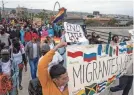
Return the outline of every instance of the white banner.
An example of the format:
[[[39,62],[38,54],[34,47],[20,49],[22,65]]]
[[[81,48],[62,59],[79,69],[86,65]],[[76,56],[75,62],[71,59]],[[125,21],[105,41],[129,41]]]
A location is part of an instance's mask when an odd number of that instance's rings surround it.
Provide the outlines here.
[[[113,83],[113,81],[117,79],[127,71],[127,68],[131,66],[133,61],[133,44],[130,42],[124,42],[114,46],[112,46],[108,44],[106,45],[107,44],[101,45],[103,44],[97,45],[79,46],[71,46],[67,47],[67,69],[69,77],[69,82],[68,86],[69,90],[69,95],[91,95],[98,94],[105,90],[107,87]]]
[[[66,32],[65,34],[66,42],[83,42],[87,41],[85,37],[84,33],[80,25],[67,23],[68,22],[64,22],[64,28]]]

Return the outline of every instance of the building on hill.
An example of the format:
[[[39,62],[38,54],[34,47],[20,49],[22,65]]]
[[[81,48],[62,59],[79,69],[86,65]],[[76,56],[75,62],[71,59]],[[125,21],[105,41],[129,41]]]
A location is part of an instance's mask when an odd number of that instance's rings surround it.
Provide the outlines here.
[[[87,18],[84,18],[86,22],[86,24],[88,24],[92,26],[107,26],[109,22],[111,19],[112,18],[105,18],[97,17],[91,18],[85,17]]]
[[[27,8],[22,7],[18,6],[16,9],[17,18],[27,18],[28,12]]]
[[[100,14],[100,12],[98,11],[93,11],[93,15],[95,16],[99,16]]]

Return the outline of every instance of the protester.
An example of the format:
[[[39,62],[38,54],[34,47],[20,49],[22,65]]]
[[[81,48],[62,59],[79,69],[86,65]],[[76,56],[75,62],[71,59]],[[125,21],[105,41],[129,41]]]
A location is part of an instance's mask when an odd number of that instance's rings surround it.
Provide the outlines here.
[[[44,55],[40,61],[38,65],[38,76],[42,87],[43,95],[56,95],[54,94],[61,95],[69,95],[68,91],[68,87],[67,84],[69,80],[67,72],[65,68],[61,65],[60,64],[52,66],[49,73],[48,69],[49,65],[49,64],[53,58],[54,55],[58,48],[59,48],[63,47],[67,45],[67,43],[63,42],[60,43],[54,47],[55,48],[51,50]]]
[[[23,45],[25,45],[24,35],[25,35],[24,27],[22,25],[20,32],[20,40]]]
[[[123,91],[122,95],[128,95],[133,83],[133,63],[129,63],[132,65],[129,65],[128,69],[127,67],[127,73],[120,77],[119,80],[119,85],[115,86],[116,87],[111,87],[110,90],[111,92],[115,92],[123,90]]]
[[[89,38],[90,45],[91,44],[96,44],[96,39],[97,41],[96,36],[98,35],[94,32],[91,33],[91,38]]]
[[[113,35],[112,40],[110,43],[110,44],[115,45],[118,43],[119,43],[119,37],[117,35]]]
[[[9,47],[11,44],[9,37],[9,34],[5,32],[5,30],[3,26],[1,24],[0,29],[0,37],[1,43],[5,43],[5,47],[9,48]]]
[[[23,88],[21,84],[22,82],[22,75],[24,65],[25,67],[25,71],[27,71],[27,60],[25,55],[24,46],[23,45],[19,43],[19,39],[15,38],[13,40],[13,46],[12,44],[13,48],[12,54],[13,60],[16,60],[14,61],[18,64],[19,70],[19,89],[22,90]]]
[[[32,41],[31,41],[27,43],[25,48],[26,54],[28,57],[30,66],[31,74],[32,79],[36,78],[37,67],[39,56],[40,58],[40,43],[36,40],[38,39],[37,35],[33,33],[32,36]]]
[[[1,58],[0,65],[2,69],[2,74],[7,75],[12,81],[12,87],[11,91],[7,92],[10,94],[8,95],[17,95],[18,90],[17,89],[17,84],[18,86],[17,80],[19,72],[18,66],[16,62],[14,61],[16,60],[11,60],[10,57],[10,53],[8,49],[2,49],[1,52]]]
[[[21,35],[19,30],[18,27],[14,26],[12,30],[11,28],[10,37],[10,39],[12,39],[16,37],[17,37],[19,40]]]
[[[129,31],[129,37],[133,43],[134,41],[134,29],[130,30]]]
[[[122,95],[128,95],[129,92],[132,86],[133,80],[133,62],[128,64],[131,64],[127,66],[129,67],[125,67],[127,68],[127,70],[126,74],[125,74],[119,78],[119,85],[115,86],[116,87],[111,87],[110,90],[111,92],[115,92],[123,90],[123,91]],[[114,35],[112,38],[112,44],[116,44],[120,41],[117,40],[119,39],[117,35]],[[124,39],[124,41],[122,42],[129,41],[128,39]]]
[[[33,33],[28,26],[26,29],[26,31],[24,36],[25,44],[32,40],[32,33]]]
[[[99,35],[97,35],[96,38],[96,44],[102,44],[102,43],[101,39]]]

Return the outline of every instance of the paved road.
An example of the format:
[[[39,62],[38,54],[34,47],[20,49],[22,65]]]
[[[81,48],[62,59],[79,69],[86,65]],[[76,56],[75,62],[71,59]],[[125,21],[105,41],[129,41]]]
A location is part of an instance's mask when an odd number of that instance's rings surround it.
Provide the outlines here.
[[[19,95],[29,95],[28,92],[28,86],[29,82],[31,79],[30,72],[30,68],[28,66],[28,71],[27,72],[23,72],[23,81],[22,82],[23,90],[20,91],[19,89]]]

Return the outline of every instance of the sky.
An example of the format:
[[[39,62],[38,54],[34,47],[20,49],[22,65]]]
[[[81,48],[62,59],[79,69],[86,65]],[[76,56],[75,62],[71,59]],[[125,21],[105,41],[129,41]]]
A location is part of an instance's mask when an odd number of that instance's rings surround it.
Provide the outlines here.
[[[73,11],[84,12],[93,13],[93,11],[100,11],[101,14],[120,14],[133,16],[133,9],[134,9],[133,5],[134,1],[133,0],[3,0],[5,3],[5,7],[10,8],[15,8],[19,5],[21,7],[23,7],[35,9],[45,9],[52,10],[54,9],[54,5],[56,1],[58,1],[60,3],[60,7],[64,7],[68,10],[66,11]],[[55,10],[56,12],[59,8],[58,4],[56,4]],[[2,3],[0,3],[0,8],[2,5]]]

